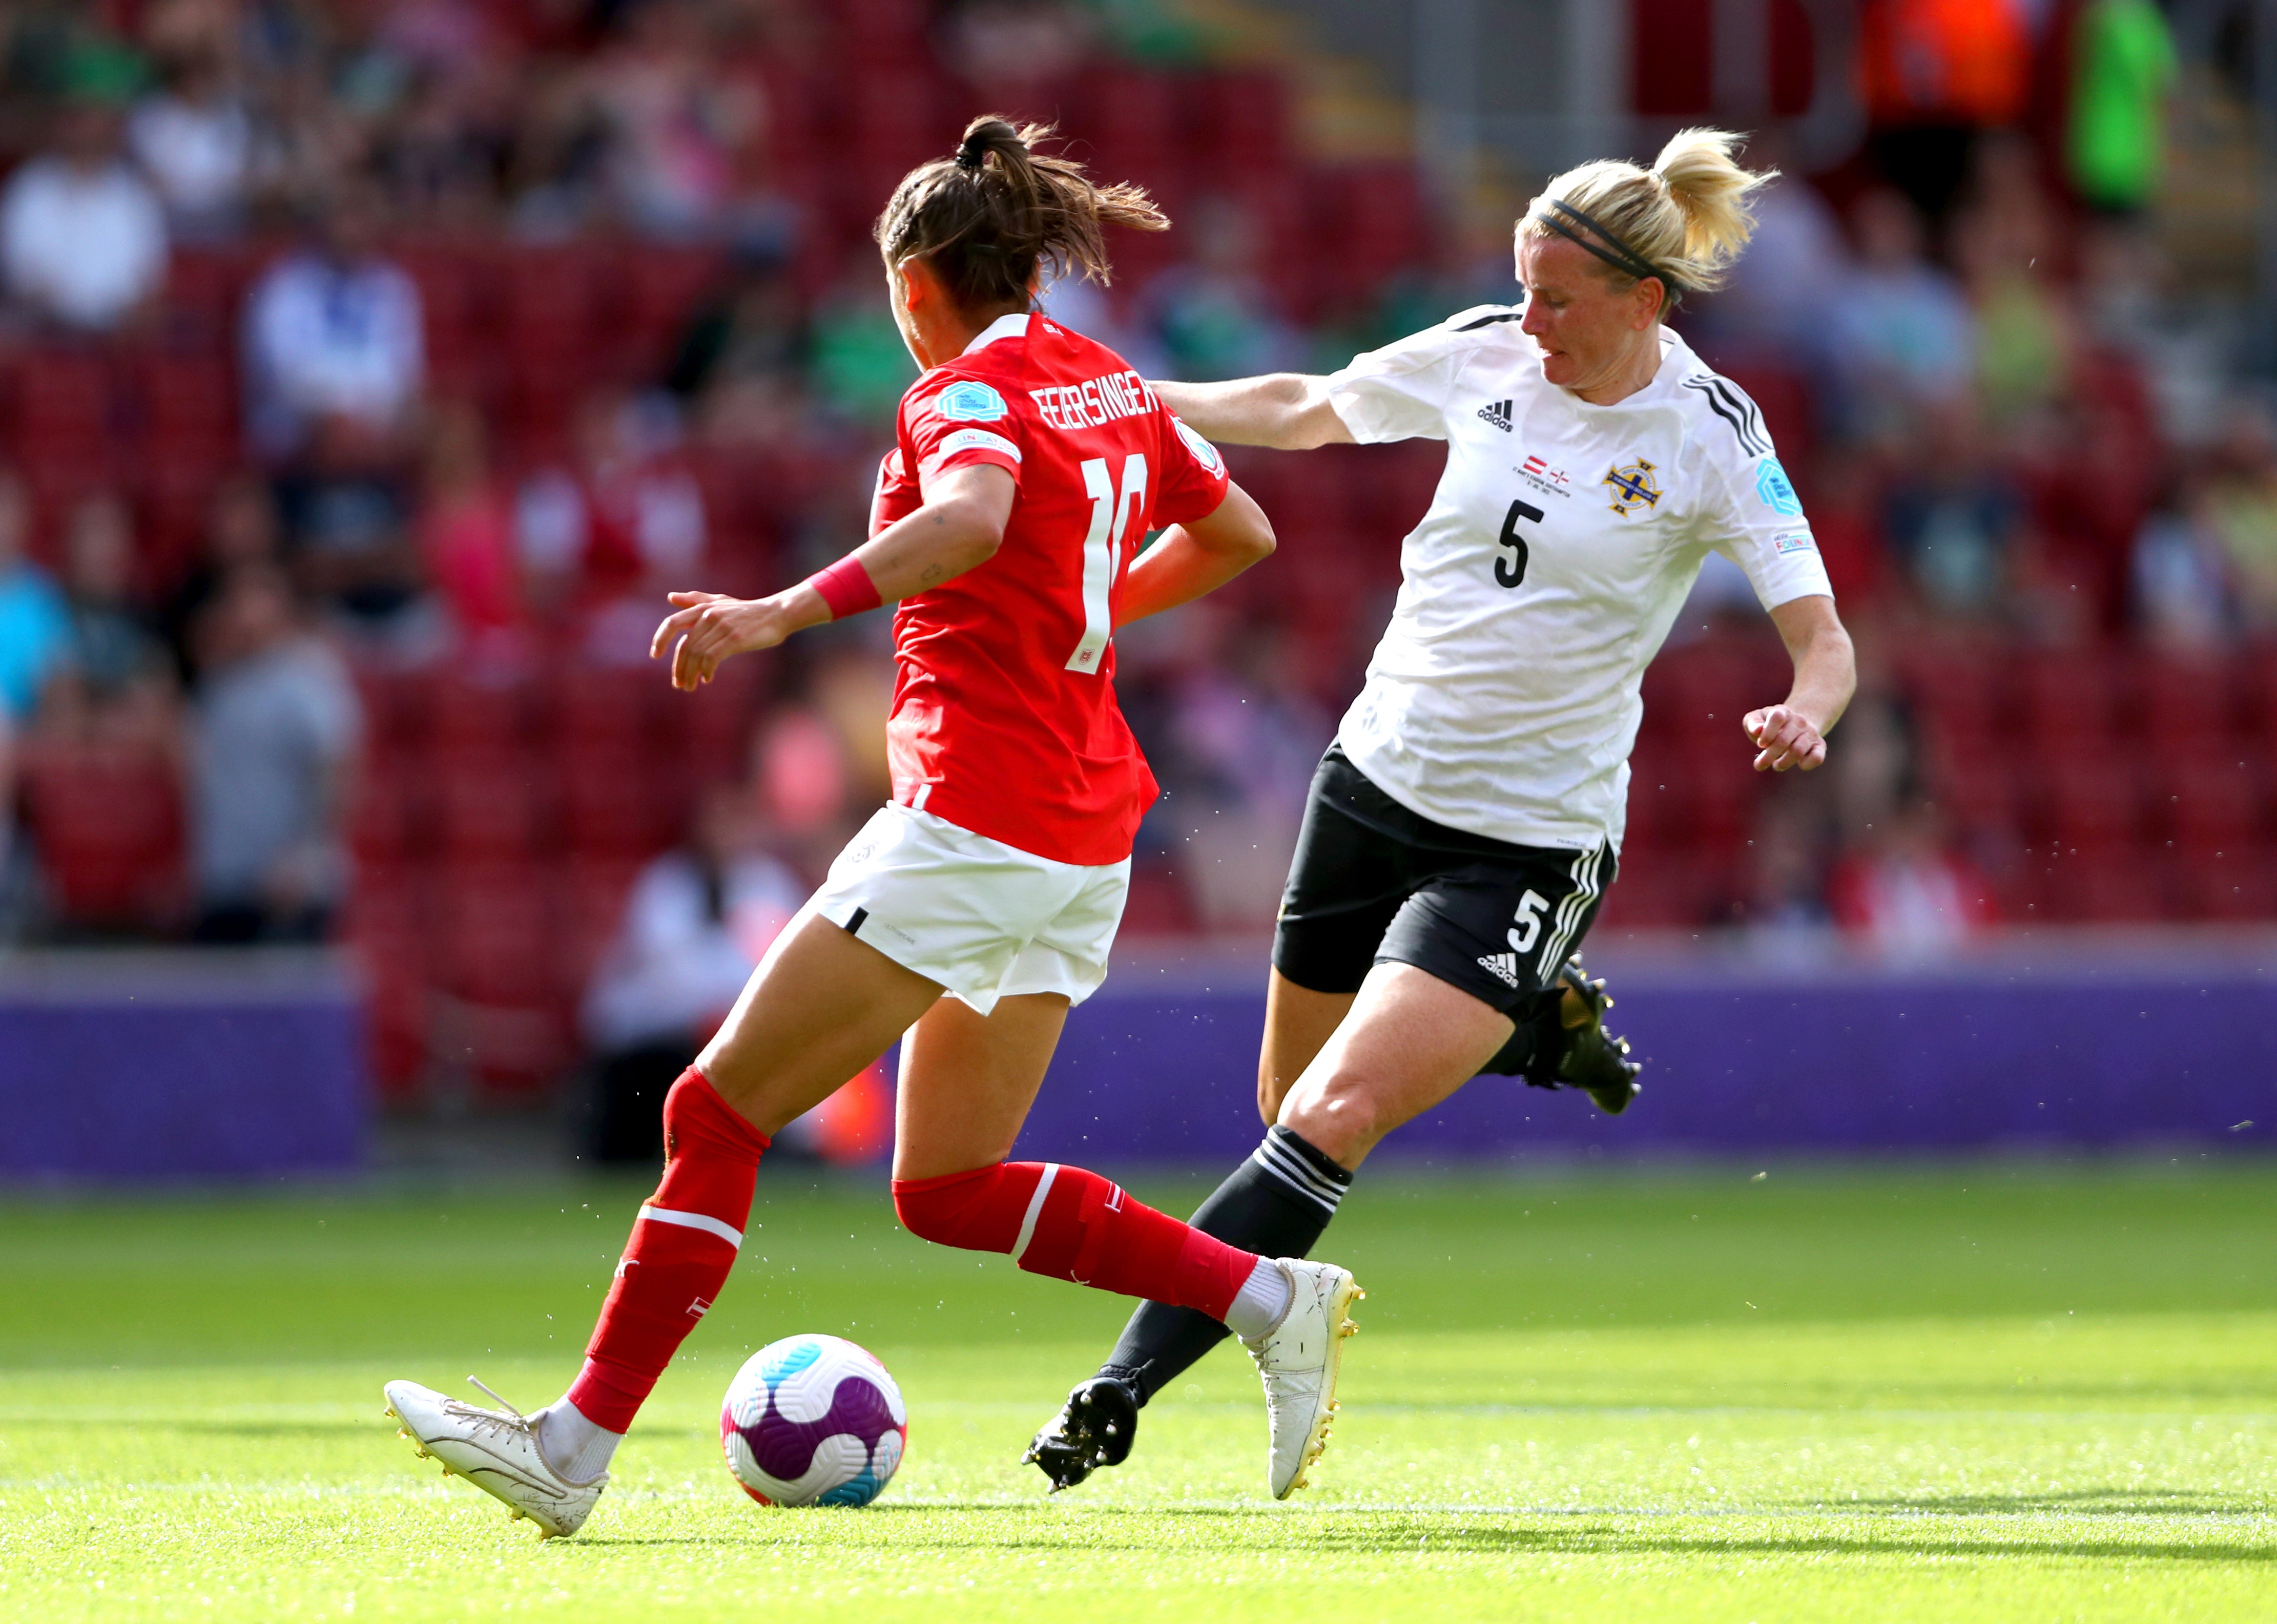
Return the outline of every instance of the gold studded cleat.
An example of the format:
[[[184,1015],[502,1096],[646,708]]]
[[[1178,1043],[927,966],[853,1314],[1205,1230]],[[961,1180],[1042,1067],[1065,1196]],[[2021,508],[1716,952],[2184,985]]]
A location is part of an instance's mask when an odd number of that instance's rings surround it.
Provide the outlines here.
[[[404,1423],[402,1431],[420,1458],[438,1460],[444,1476],[460,1476],[506,1505],[514,1518],[533,1521],[544,1538],[574,1534],[582,1527],[608,1480],[605,1473],[583,1484],[569,1481],[554,1469],[539,1449],[530,1418],[511,1408],[485,1410],[409,1382],[390,1382],[385,1391],[391,1412]]]
[[[1306,1484],[1309,1468],[1323,1453],[1337,1406],[1335,1394],[1344,1342],[1357,1328],[1347,1311],[1363,1295],[1349,1271],[1335,1265],[1305,1260],[1276,1260],[1291,1284],[1291,1298],[1279,1322],[1260,1338],[1244,1342],[1260,1370],[1268,1409],[1268,1484],[1276,1499],[1284,1499]]]

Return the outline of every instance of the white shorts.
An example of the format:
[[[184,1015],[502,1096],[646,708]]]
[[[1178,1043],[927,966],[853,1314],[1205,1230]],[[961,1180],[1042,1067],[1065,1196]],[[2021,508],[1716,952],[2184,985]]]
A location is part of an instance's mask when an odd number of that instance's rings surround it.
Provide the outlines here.
[[[903,966],[938,983],[984,1016],[1004,997],[1057,992],[1079,1004],[1100,985],[1128,892],[1131,861],[1087,867],[1048,860],[968,831],[926,812],[891,803],[880,809],[836,859],[810,908]]]

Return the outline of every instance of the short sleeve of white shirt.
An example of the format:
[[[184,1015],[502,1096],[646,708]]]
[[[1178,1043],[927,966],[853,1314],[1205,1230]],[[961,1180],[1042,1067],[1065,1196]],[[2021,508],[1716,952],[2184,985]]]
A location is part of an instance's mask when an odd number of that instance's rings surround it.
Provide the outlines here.
[[[1479,345],[1464,326],[1482,315],[1500,314],[1499,307],[1482,307],[1482,311],[1466,311],[1439,325],[1359,355],[1328,378],[1329,398],[1333,408],[1358,443],[1373,444],[1414,438],[1447,439],[1446,413],[1458,377]]]
[[[1833,596],[1831,582],[1802,508],[1775,453],[1754,457],[1717,459],[1702,520],[1702,539],[1743,569],[1765,611],[1807,596]]]

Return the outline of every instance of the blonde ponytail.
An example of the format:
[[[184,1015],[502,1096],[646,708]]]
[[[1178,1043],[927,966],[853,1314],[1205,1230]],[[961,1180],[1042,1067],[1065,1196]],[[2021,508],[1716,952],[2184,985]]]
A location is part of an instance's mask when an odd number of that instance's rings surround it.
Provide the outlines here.
[[[1554,178],[1531,205],[1519,231],[1534,236],[1569,235],[1596,253],[1610,238],[1616,276],[1649,266],[1671,285],[1672,295],[1686,290],[1712,291],[1720,285],[1754,230],[1749,197],[1778,171],[1751,172],[1739,166],[1731,156],[1745,138],[1732,132],[1687,128],[1665,143],[1649,171],[1621,159],[1585,163]]]

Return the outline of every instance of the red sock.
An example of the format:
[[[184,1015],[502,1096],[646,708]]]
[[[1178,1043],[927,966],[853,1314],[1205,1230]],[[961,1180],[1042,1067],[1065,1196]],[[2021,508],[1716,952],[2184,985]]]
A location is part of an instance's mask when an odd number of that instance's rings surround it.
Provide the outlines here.
[[[757,1166],[770,1141],[723,1100],[692,1066],[674,1083],[663,1110],[667,1158],[660,1184],[641,1210],[590,1341],[583,1370],[566,1395],[585,1417],[609,1431],[623,1433],[681,1343],[709,1308],[734,1264],[751,1206]]]
[[[1007,1163],[971,1172],[918,1180],[895,1180],[892,1187],[897,1214],[911,1233],[948,1246],[1010,1254],[1023,1270],[1123,1294],[1189,1308],[1222,1320],[1259,1261],[1257,1256],[1226,1244],[1128,1197],[1119,1187],[1088,1171],[1056,1164]]]

